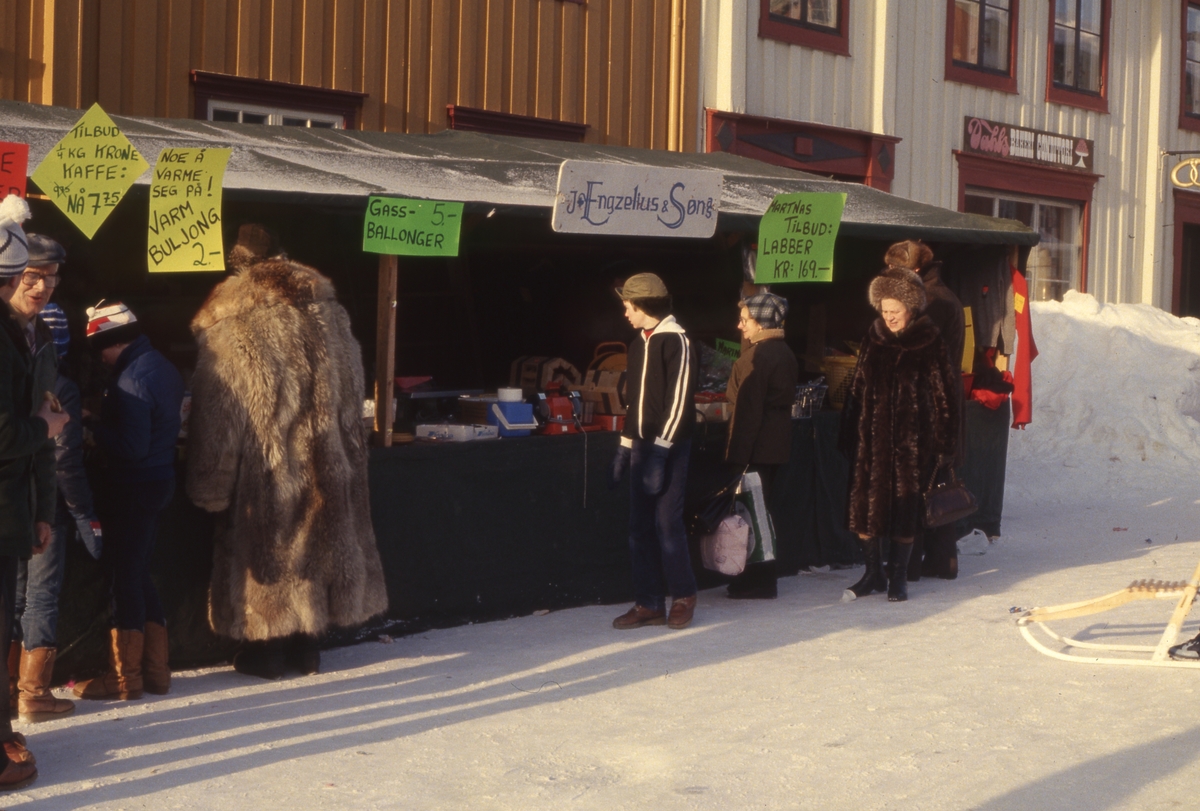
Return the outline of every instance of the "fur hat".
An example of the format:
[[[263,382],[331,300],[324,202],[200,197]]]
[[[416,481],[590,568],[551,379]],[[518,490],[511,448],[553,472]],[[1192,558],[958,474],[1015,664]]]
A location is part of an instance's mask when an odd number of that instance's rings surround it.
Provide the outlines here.
[[[891,298],[900,302],[915,314],[924,310],[926,303],[924,284],[915,271],[904,268],[890,267],[882,271],[870,284],[868,293],[870,304],[876,311],[880,311],[883,298]]]
[[[9,278],[21,274],[28,266],[28,241],[21,224],[32,215],[25,200],[18,196],[10,194],[0,204],[0,278]]]
[[[891,267],[907,268],[918,272],[932,261],[934,257],[932,250],[923,242],[919,240],[906,240],[891,245],[885,255],[885,263]]]

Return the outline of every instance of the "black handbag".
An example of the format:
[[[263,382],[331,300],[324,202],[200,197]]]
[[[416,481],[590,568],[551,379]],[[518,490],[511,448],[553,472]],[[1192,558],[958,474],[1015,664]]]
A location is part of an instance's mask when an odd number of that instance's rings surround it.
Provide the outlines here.
[[[935,468],[923,498],[924,504],[924,524],[926,528],[934,528],[953,523],[974,513],[978,510],[977,500],[967,487],[957,476],[953,468],[949,467],[949,474],[945,482],[935,483],[941,466]]]
[[[700,538],[713,534],[724,519],[734,512],[734,504],[745,470],[725,486],[699,500],[686,517],[687,529],[691,537]]]

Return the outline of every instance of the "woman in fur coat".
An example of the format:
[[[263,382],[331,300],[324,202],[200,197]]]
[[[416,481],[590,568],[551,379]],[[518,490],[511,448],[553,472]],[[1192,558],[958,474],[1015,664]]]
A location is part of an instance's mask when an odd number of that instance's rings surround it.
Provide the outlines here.
[[[843,412],[842,443],[851,456],[848,528],[859,536],[867,566],[863,577],[846,592],[851,599],[886,590],[890,601],[907,600],[906,574],[914,536],[920,530],[924,493],[936,468],[951,462],[956,452],[959,398],[953,396],[957,379],[938,329],[923,311],[927,302],[921,278],[911,270],[889,266],[869,286],[869,300],[880,315],[867,331]],[[881,566],[881,541],[886,535],[892,542],[890,562],[895,574],[888,583]]]
[[[332,283],[317,271],[282,257],[265,258],[270,237],[256,226],[245,226],[230,256],[232,275],[216,287],[191,323],[199,348],[189,427],[187,493],[198,506],[218,515],[209,603],[209,621],[215,633],[246,642],[233,663],[239,672],[279,679],[287,666],[309,674],[319,669],[318,637],[330,628],[355,626],[387,609],[386,590],[371,520],[368,491],[366,433],[362,418],[364,381],[360,347],[351,334],[348,314],[336,300]]]

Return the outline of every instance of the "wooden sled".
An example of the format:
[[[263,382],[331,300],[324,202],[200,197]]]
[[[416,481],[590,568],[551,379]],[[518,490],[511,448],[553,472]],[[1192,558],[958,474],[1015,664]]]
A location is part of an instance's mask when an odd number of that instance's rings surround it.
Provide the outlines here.
[[[1200,668],[1200,661],[1175,661],[1168,656],[1168,649],[1175,644],[1182,625],[1193,605],[1200,585],[1200,564],[1190,580],[1173,582],[1146,580],[1136,581],[1126,588],[1094,599],[1026,611],[1016,620],[1020,632],[1035,649],[1053,658],[1081,663],[1191,668]],[[1176,607],[1157,645],[1113,645],[1082,641],[1059,635],[1044,624],[1048,621],[1085,616],[1110,610],[1137,600],[1177,600]],[[1047,647],[1032,631],[1033,626],[1062,647],[1058,650]],[[1070,649],[1099,652],[1094,655],[1070,653]],[[1111,657],[1104,655],[1111,652],[1132,654],[1124,657]]]

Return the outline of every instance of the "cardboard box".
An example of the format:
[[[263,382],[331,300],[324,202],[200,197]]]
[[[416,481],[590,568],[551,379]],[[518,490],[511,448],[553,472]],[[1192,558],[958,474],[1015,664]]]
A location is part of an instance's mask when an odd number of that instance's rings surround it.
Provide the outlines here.
[[[499,431],[497,426],[489,425],[472,425],[441,423],[439,424],[421,424],[416,426],[415,437],[419,440],[431,440],[457,442],[495,439],[499,439]]]
[[[626,405],[624,397],[626,385],[626,371],[616,371],[594,370],[586,372],[580,385],[572,386],[572,391],[578,391],[584,403],[589,402],[594,403],[594,415],[626,415]]]
[[[696,403],[695,407],[698,416],[698,420],[706,422],[727,422],[730,418],[730,403],[726,401],[719,402]]]
[[[569,388],[579,385],[581,376],[577,368],[563,358],[539,356],[521,356],[513,361],[510,372],[510,386],[521,388],[526,397],[545,390],[552,383],[560,383]]]

